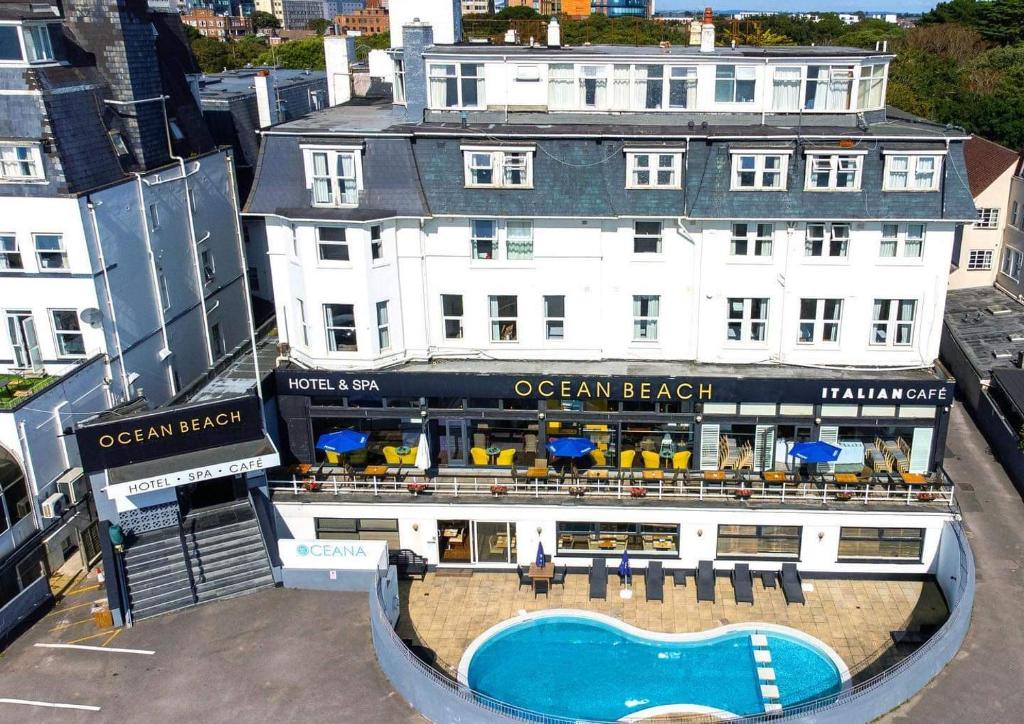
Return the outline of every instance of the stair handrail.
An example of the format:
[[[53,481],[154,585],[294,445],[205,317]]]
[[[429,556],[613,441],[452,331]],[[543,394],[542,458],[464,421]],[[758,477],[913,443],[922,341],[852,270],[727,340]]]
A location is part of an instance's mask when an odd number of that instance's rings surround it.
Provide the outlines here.
[[[260,510],[257,509],[257,502],[255,499],[256,489],[248,489],[246,496],[251,510],[252,510],[260,540],[265,553],[268,565],[273,575],[273,571],[275,563],[275,558],[272,554],[267,541],[267,534],[275,535],[273,530],[264,532],[260,517]],[[268,515],[268,522],[273,527],[273,518]]]
[[[177,527],[186,570],[188,576],[190,589],[193,600],[193,603],[198,603],[198,593],[195,579],[192,568],[190,556],[188,552],[187,543],[185,539],[184,523],[180,518]]]

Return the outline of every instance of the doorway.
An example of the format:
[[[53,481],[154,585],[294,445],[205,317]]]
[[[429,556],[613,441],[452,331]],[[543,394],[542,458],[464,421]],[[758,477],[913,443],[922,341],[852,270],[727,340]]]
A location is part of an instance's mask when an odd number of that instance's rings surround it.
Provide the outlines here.
[[[516,539],[516,524],[512,522],[499,522],[456,520],[439,520],[437,524],[438,528],[438,561],[442,564],[493,564],[508,565],[514,563],[517,554]]]
[[[439,520],[437,524],[438,530],[437,542],[438,546],[438,559],[440,563],[472,563],[470,540],[470,520]]]
[[[42,368],[42,359],[34,320],[30,312],[24,311],[12,311],[7,313],[7,322],[9,337],[13,348],[16,367],[35,370]]]
[[[467,454],[468,450],[468,425],[467,420],[460,418],[452,418],[439,421],[441,437],[439,447],[439,465],[465,466],[468,462]]]
[[[234,476],[196,483],[191,483],[177,488],[179,506],[183,517],[192,511],[213,508],[236,502],[247,498],[247,483],[244,475]]]

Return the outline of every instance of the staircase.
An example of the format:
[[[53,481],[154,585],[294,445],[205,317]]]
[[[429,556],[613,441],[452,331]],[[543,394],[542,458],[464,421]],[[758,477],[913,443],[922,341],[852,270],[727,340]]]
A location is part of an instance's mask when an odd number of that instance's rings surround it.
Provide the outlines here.
[[[234,596],[274,585],[268,558],[257,518],[247,500],[214,509],[190,513],[182,523],[189,560],[196,588],[196,602],[201,603]]]
[[[180,609],[194,604],[194,598],[178,527],[176,526],[140,534],[124,554],[124,564],[128,595],[133,617],[137,620]]]

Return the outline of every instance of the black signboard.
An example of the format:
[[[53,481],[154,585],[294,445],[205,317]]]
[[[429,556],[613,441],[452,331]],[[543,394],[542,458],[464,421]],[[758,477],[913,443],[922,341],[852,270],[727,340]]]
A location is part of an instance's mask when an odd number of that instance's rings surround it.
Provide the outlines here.
[[[323,399],[339,399],[343,397],[360,400],[387,398],[452,397],[504,399],[610,400],[614,401],[777,402],[800,404],[898,404],[941,406],[952,404],[954,384],[936,379],[911,380],[750,377],[640,376],[524,375],[441,372],[342,372],[278,369],[276,373],[277,393]]]
[[[176,407],[79,427],[75,432],[84,469],[87,473],[236,443],[262,439],[264,435],[259,400],[255,395],[194,405]]]

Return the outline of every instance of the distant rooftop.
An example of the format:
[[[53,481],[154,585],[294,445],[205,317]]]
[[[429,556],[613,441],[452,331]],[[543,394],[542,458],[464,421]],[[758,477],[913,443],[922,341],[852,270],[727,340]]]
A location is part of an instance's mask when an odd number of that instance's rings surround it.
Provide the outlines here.
[[[203,74],[200,80],[200,95],[203,100],[224,100],[234,97],[243,97],[255,94],[255,77],[260,70],[268,70],[276,88],[283,88],[326,79],[326,71],[312,70],[301,70],[266,67],[253,67],[215,73]]]
[[[993,287],[949,290],[947,297],[945,316],[945,325],[982,380],[989,380],[994,369],[1014,367],[1014,357],[1018,351],[1024,351],[1024,306],[1011,296]]]
[[[611,57],[636,56],[695,57],[713,59],[717,57],[756,58],[779,58],[854,57],[858,58],[877,57],[894,57],[892,53],[867,50],[860,48],[841,46],[716,46],[713,52],[703,54],[697,45],[670,45],[666,47],[655,45],[591,45],[563,46],[555,48],[544,45],[526,45],[475,43],[459,43],[450,45],[435,45],[426,49],[425,55],[450,55],[519,56],[530,55],[539,57],[552,54],[563,56],[607,56]]]

